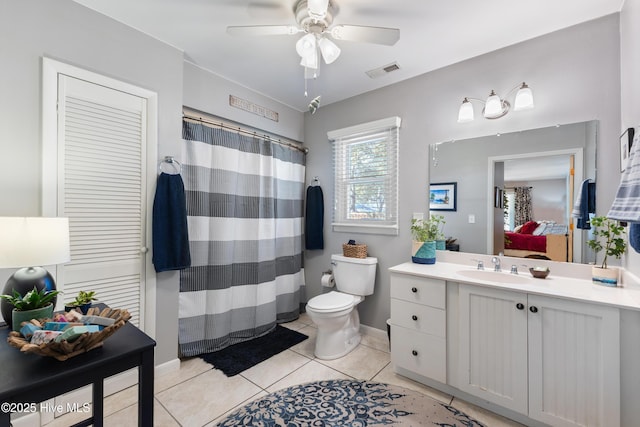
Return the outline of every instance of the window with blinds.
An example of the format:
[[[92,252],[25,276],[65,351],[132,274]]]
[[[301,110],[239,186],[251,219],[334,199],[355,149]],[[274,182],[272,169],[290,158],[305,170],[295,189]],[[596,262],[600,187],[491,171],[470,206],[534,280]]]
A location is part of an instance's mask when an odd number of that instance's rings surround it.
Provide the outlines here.
[[[401,120],[398,116],[328,132],[328,139],[333,142],[334,198],[333,227],[334,231],[342,231],[381,234],[398,234],[398,152],[399,130]]]

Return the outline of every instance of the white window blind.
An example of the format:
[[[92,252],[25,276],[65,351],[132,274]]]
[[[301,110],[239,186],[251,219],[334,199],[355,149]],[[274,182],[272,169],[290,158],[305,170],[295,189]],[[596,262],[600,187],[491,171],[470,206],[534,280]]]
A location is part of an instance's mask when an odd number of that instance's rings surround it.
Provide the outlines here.
[[[333,227],[334,231],[342,231],[381,234],[398,234],[398,153],[399,131],[401,120],[398,116],[328,132],[328,139],[333,142],[334,196]]]

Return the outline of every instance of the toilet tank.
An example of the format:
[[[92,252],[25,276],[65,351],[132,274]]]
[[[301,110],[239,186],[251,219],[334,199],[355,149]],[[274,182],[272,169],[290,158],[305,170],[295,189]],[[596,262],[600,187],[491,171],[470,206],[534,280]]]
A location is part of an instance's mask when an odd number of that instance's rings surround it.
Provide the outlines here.
[[[337,290],[354,295],[363,296],[371,295],[374,290],[377,258],[373,257],[360,258],[346,257],[342,255],[335,254],[331,256],[332,268]]]

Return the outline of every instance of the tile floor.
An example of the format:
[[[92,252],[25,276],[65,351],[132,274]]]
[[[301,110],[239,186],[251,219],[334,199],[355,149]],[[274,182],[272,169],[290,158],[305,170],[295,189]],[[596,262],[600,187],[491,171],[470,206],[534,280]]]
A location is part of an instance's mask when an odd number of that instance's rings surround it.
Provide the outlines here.
[[[330,361],[317,360],[313,354],[316,330],[309,318],[304,313],[297,321],[282,325],[309,335],[309,339],[233,377],[227,377],[220,371],[215,369],[198,357],[182,360],[179,370],[155,377],[155,402],[154,425],[170,427],[179,426],[198,426],[213,427],[229,413],[248,402],[274,391],[293,385],[318,380],[352,378],[389,383],[418,391],[443,402],[449,403],[490,427],[515,426],[519,424],[403,377],[395,374],[391,365],[387,341],[364,335],[360,345],[345,357]],[[104,425],[121,427],[137,425],[137,385],[105,398],[104,408],[105,418]],[[46,427],[60,427],[73,424],[75,414],[69,414],[58,418]]]

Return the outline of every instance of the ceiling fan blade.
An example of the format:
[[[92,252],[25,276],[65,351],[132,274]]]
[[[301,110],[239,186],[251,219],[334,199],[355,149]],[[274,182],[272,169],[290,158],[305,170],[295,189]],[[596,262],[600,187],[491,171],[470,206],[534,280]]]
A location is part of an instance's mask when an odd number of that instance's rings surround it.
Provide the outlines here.
[[[341,40],[372,43],[386,45],[390,46],[395,44],[400,38],[400,30],[395,28],[374,27],[368,26],[344,25],[336,25],[330,29],[330,34],[334,39]]]
[[[294,35],[302,31],[297,27],[293,25],[263,25],[261,26],[231,26],[227,27],[227,33],[233,36],[251,36],[274,35]]]

